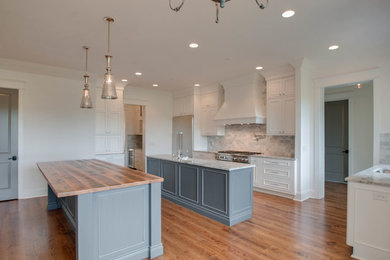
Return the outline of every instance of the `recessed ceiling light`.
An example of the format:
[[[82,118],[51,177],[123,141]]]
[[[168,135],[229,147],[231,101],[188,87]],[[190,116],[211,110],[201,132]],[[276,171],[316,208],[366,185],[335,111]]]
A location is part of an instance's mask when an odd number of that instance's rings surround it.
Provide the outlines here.
[[[330,45],[328,49],[331,50],[336,50],[340,47],[337,45],[331,45],[331,47]]]
[[[143,74],[140,72],[135,72],[135,75],[140,76]]]
[[[262,66],[258,66],[257,68],[256,66],[256,70],[262,70],[264,68]]]
[[[199,87],[201,85],[197,83],[193,85],[196,87]]]
[[[128,80],[127,79],[123,79],[120,81],[124,82],[128,82]]]
[[[189,46],[191,48],[198,48],[199,46],[199,44],[195,43],[190,43]]]
[[[156,84],[153,84],[153,87],[158,87],[160,85]]]
[[[295,11],[293,10],[287,10],[282,13],[282,17],[287,18],[289,18],[295,15]]]

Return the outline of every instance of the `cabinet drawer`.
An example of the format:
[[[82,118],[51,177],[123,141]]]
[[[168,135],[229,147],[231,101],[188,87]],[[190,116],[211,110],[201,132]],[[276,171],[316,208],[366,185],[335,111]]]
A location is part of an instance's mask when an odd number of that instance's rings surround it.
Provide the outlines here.
[[[293,177],[293,173],[290,169],[286,168],[280,168],[280,169],[268,167],[264,167],[263,174],[264,172],[264,179],[278,178],[279,179],[291,180]]]
[[[290,183],[282,182],[284,181],[272,180],[264,179],[263,182],[263,188],[272,190],[285,193],[293,193],[293,191],[292,187]]]
[[[264,158],[264,162],[263,160],[264,166],[269,165],[285,167],[291,167],[293,165],[293,161],[286,160],[270,159]]]

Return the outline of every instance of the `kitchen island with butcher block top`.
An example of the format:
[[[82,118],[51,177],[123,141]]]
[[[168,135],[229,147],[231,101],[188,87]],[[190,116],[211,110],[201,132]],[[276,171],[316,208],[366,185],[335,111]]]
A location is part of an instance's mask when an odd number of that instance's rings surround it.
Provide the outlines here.
[[[143,172],[122,167],[98,160],[77,160],[73,161],[63,161],[38,163],[39,168],[48,183],[48,210],[63,209],[67,217],[75,230],[77,259],[82,260],[135,259],[152,258],[163,254],[163,246],[161,242],[161,184],[163,178],[151,175]]]

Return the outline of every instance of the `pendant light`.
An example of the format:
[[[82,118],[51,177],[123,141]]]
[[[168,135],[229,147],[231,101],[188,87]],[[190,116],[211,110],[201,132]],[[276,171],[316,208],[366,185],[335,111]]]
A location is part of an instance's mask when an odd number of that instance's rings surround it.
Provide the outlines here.
[[[92,104],[92,100],[88,82],[89,78],[88,71],[88,51],[89,47],[85,46],[83,46],[83,50],[84,48],[86,52],[86,67],[84,77],[84,86],[81,103],[80,106],[82,108],[86,108],[90,109],[93,108]]]
[[[113,18],[109,17],[105,17],[104,19],[108,24],[108,50],[106,56],[105,54],[107,64],[106,71],[104,78],[102,93],[101,99],[117,99],[117,95],[115,86],[115,82],[112,74],[111,73],[111,59],[112,57],[110,53],[110,24],[115,21],[114,20]]]

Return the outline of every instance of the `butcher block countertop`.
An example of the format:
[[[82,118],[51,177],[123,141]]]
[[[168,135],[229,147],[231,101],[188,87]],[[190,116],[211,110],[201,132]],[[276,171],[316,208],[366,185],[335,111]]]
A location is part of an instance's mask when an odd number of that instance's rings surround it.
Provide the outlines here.
[[[163,182],[163,178],[145,173],[143,172],[119,166],[103,161],[93,159],[91,160],[57,161],[55,162],[45,162],[37,163],[38,167],[48,182],[57,197],[64,197],[97,192],[101,191],[117,189],[148,184],[152,183]]]

